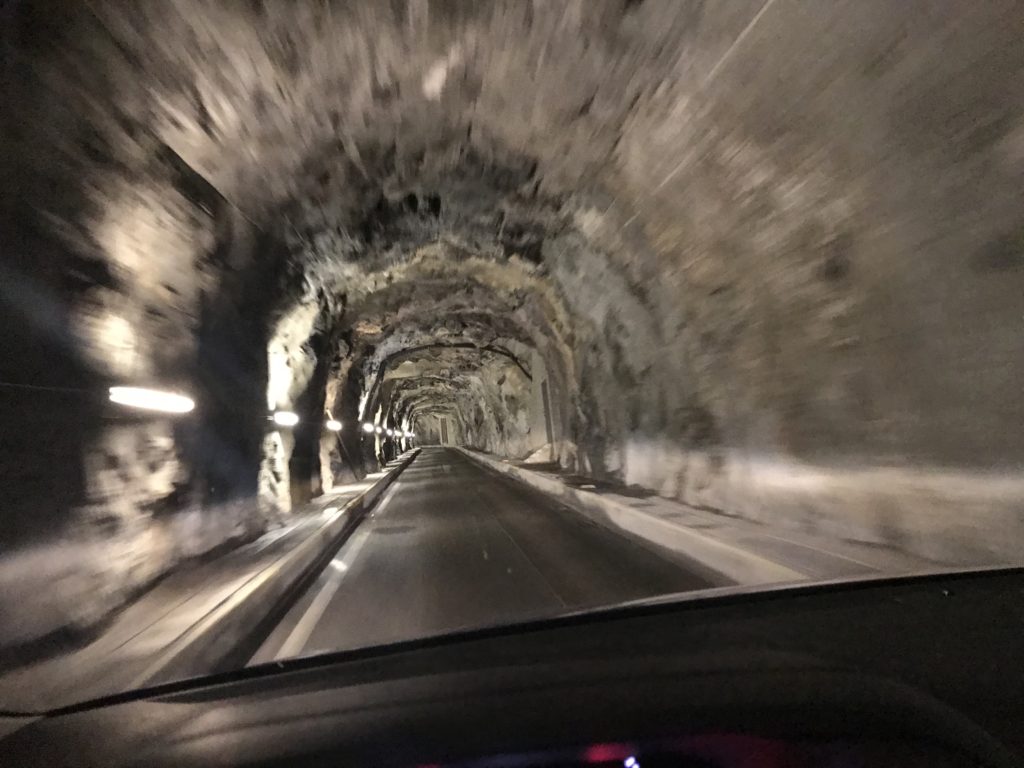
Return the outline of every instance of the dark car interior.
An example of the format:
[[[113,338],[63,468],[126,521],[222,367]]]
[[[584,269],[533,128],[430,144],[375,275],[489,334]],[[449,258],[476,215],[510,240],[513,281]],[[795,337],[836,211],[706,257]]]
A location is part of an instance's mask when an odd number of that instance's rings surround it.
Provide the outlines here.
[[[1006,766],[1019,764],[1024,743],[1021,663],[1024,575],[1018,569],[767,590],[758,594],[653,601],[534,625],[494,629],[274,664],[81,704],[37,716],[8,720],[0,757],[3,765],[378,765],[424,768],[431,766],[721,766]]]

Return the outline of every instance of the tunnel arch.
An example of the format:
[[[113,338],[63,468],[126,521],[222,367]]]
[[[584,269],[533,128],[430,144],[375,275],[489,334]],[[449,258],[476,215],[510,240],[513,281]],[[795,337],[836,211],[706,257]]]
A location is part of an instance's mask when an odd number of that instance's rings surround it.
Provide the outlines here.
[[[182,559],[285,519],[291,474],[307,473],[299,502],[317,491],[311,447],[296,466],[265,467],[271,407],[302,410],[298,441],[321,446],[324,412],[356,423],[362,397],[376,402],[389,348],[428,340],[398,305],[415,306],[417,286],[434,294],[427,304],[469,321],[475,297],[504,286],[465,336],[476,345],[489,326],[538,353],[555,381],[561,462],[572,469],[727,513],[929,549],[918,530],[960,529],[959,508],[1002,529],[1015,500],[984,489],[938,512],[907,488],[941,488],[950,475],[1019,474],[1024,448],[1014,425],[1023,422],[1019,320],[1023,313],[1020,200],[1024,54],[999,4],[928,14],[871,2],[826,9],[756,1],[714,5],[592,0],[562,3],[212,4],[180,0],[124,10],[115,2],[68,8],[37,0],[5,9],[5,103],[12,105],[2,124],[2,274],[5,381],[29,388],[7,415],[7,461],[35,466],[11,506],[11,544],[103,531],[119,554],[100,582],[143,582]],[[105,401],[108,384],[137,379],[191,391],[199,405],[190,420],[125,419]],[[862,465],[915,478],[884,492],[850,469]],[[356,444],[336,474],[355,477],[372,468]],[[438,388],[401,401],[426,414]],[[480,287],[446,298],[455,281]],[[254,513],[261,482],[274,487]],[[968,546],[1000,548],[984,536]]]
[[[386,272],[366,275],[364,289],[350,281],[347,285],[344,310],[335,320],[337,337],[345,339],[346,359],[324,393],[331,411],[350,423],[360,423],[381,409],[379,394],[391,368],[423,348],[471,350],[511,361],[529,382],[526,366],[540,365],[552,382],[552,396],[564,391],[571,374],[566,372],[566,347],[559,329],[569,325],[554,293],[530,286],[542,286],[540,279],[515,257],[492,263],[458,249],[450,256],[443,244],[415,252],[407,263],[394,266]],[[345,454],[368,457],[366,439],[358,443],[351,434]],[[537,362],[528,358],[536,350]],[[394,411],[389,405],[385,418]],[[517,347],[522,360],[511,349]]]

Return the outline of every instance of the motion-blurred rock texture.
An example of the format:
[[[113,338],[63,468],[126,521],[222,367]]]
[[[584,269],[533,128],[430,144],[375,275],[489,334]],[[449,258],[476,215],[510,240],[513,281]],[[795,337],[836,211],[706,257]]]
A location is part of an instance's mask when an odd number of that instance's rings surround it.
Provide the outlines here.
[[[947,563],[1014,557],[1024,540],[1021,463],[1024,458],[1024,4],[997,0],[982,3],[638,0],[314,2],[21,2],[3,4],[1,363],[4,382],[54,389],[2,389],[3,557],[0,574],[6,642],[70,621],[86,624],[182,559],[259,532],[326,485],[361,476],[385,448],[356,430],[360,421],[384,422],[449,440],[510,457],[534,456],[726,513],[899,547]],[[185,420],[128,416],[105,403],[105,386],[124,381],[180,388],[197,398],[197,411]],[[304,419],[293,432],[268,430],[267,408],[294,408]],[[346,424],[339,441],[320,432],[324,408]],[[28,589],[53,610],[24,605]]]

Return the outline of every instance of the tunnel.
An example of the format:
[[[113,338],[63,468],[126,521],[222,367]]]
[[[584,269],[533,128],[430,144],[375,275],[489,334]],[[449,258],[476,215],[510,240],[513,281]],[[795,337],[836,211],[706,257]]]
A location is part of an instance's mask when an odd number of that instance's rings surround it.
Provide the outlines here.
[[[960,7],[874,1],[831,5],[765,0],[722,3],[620,0],[342,3],[62,3],[23,0],[4,4],[3,202],[0,273],[3,508],[0,592],[9,643],[24,643],[60,628],[90,626],[184,563],[239,546],[297,518],[312,500],[372,473],[414,447],[451,446],[783,531],[801,531],[888,547],[941,563],[1015,558],[1022,539],[1024,383],[1024,86],[1019,4],[993,2]],[[186,394],[195,408],[179,415],[126,410],[107,397],[119,385]]]

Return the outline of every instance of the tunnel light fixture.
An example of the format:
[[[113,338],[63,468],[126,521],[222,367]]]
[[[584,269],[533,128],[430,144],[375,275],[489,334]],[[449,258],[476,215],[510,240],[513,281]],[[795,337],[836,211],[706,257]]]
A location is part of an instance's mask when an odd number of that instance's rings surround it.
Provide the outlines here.
[[[342,423],[335,419],[328,419],[325,423],[325,427],[330,431],[337,432],[341,431],[342,427]]]
[[[374,432],[374,425],[371,423],[363,423],[362,428],[363,432],[369,434]]]
[[[280,426],[287,427],[292,427],[298,424],[299,420],[299,416],[295,413],[290,411],[275,411],[272,416],[274,423]]]
[[[378,435],[383,433],[383,428],[380,426],[376,426],[374,430]]]
[[[138,409],[168,413],[187,413],[193,410],[195,406],[194,400],[184,395],[172,392],[137,387],[121,386],[109,387],[109,398],[111,402]]]
[[[394,437],[394,432],[391,428],[387,428],[389,429],[386,429],[386,435],[390,437]]]

